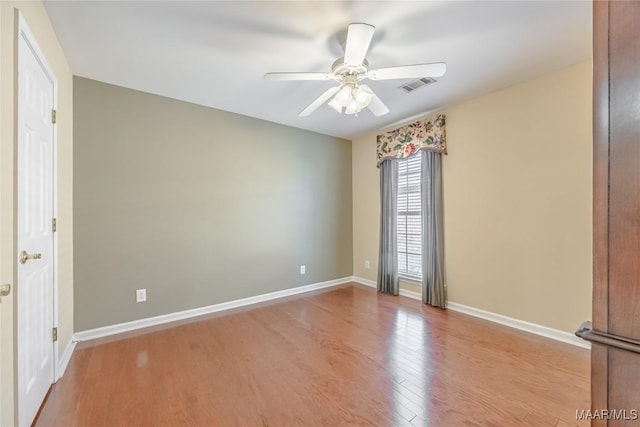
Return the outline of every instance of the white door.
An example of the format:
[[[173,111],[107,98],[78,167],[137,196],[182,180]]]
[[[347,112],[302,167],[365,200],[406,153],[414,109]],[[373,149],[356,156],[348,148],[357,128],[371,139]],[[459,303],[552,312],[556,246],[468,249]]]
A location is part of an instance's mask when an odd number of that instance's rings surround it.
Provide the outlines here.
[[[54,128],[52,119],[55,97],[55,81],[33,39],[21,20],[18,54],[18,136],[17,159],[17,279],[16,290],[17,294],[18,408],[18,424],[25,427],[31,424],[54,379],[54,350],[52,338],[53,318],[54,249],[52,224],[53,212],[53,182]]]

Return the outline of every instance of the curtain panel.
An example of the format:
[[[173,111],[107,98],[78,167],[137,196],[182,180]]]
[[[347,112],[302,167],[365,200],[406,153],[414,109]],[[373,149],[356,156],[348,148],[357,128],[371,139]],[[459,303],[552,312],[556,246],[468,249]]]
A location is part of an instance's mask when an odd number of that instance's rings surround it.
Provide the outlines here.
[[[397,248],[397,203],[398,181],[398,161],[387,161],[382,164],[380,168],[380,199],[381,203],[380,216],[380,235],[377,289],[381,292],[398,295],[399,291]]]
[[[423,150],[443,154],[447,154],[446,145],[446,119],[444,114],[439,114],[434,116],[419,120],[415,122],[377,136],[377,163],[379,167],[386,159],[399,158],[405,158],[413,155],[416,151]]]
[[[421,209],[422,215],[421,219],[422,239],[422,299],[423,303],[442,308],[446,308],[447,299],[445,281],[444,252],[443,196],[442,183],[442,154],[422,150],[421,155]]]

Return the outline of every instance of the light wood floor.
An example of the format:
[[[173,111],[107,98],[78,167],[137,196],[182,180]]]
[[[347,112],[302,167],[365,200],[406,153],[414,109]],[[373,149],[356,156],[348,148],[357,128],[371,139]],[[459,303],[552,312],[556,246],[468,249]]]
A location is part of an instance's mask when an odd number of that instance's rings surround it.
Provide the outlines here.
[[[345,425],[406,426],[557,426],[578,425],[576,409],[589,409],[589,351],[450,311],[431,308],[408,298],[385,295],[358,285],[347,286],[249,307],[178,324],[79,344],[63,378],[53,387],[35,425],[42,426],[127,426],[132,425],[189,426],[332,426]]]

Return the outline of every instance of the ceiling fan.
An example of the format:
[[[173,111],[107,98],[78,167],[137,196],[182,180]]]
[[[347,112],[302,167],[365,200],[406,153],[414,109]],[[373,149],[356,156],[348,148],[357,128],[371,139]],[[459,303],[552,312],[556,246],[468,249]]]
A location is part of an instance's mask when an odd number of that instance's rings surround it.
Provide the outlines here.
[[[430,63],[390,67],[375,69],[369,69],[369,64],[365,58],[375,30],[374,26],[364,23],[353,23],[348,26],[346,40],[344,45],[345,55],[334,62],[330,73],[306,72],[274,72],[265,74],[264,78],[270,80],[336,80],[340,85],[328,89],[297,115],[302,117],[308,116],[323,104],[328,101],[327,105],[340,113],[357,115],[363,108],[368,108],[376,116],[381,116],[387,114],[389,110],[384,103],[380,100],[369,86],[359,83],[365,79],[376,80],[405,79],[427,77],[441,77],[446,71],[446,63]]]

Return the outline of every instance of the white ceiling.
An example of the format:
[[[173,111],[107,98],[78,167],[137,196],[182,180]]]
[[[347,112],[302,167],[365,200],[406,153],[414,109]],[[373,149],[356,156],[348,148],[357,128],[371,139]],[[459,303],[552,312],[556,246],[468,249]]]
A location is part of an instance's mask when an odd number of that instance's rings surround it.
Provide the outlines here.
[[[547,73],[591,58],[591,1],[441,1],[376,2],[372,1],[113,1],[46,1],[46,8],[74,74],[80,76],[326,134],[350,139],[361,134]],[[265,81],[262,76],[269,71],[298,71],[329,72],[332,62],[343,54],[335,35],[352,22],[366,22],[377,27],[367,59],[372,68],[431,62],[447,62],[448,72],[435,83],[408,94],[397,88],[410,80],[375,81],[368,84],[391,110],[388,115],[376,118],[367,109],[357,117],[338,114],[325,105],[308,117],[301,118],[296,115],[335,82],[319,81]]]

